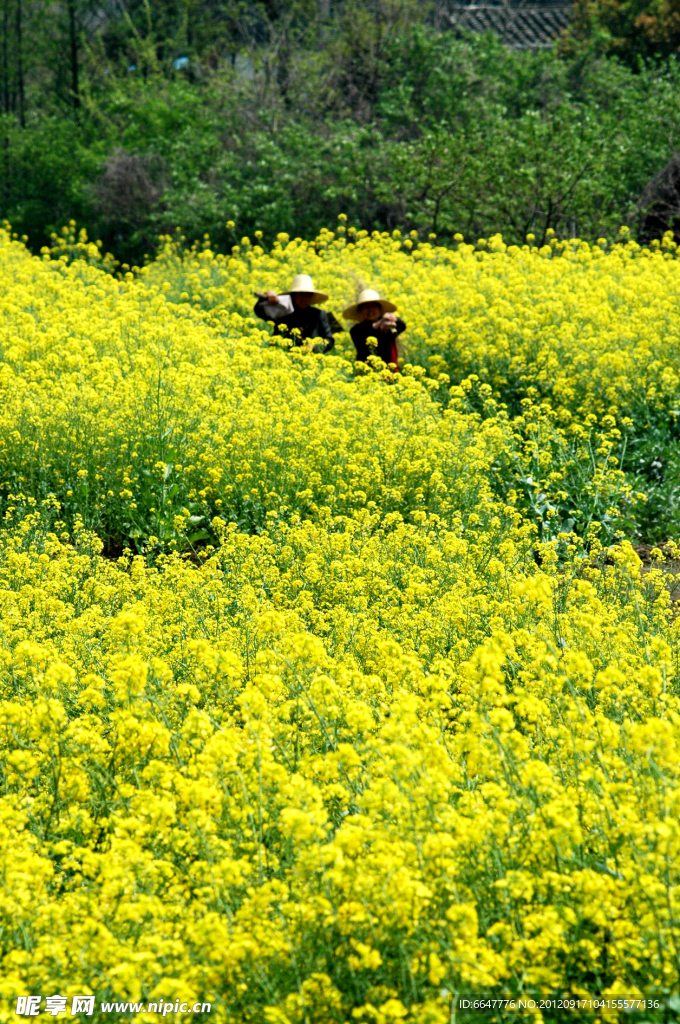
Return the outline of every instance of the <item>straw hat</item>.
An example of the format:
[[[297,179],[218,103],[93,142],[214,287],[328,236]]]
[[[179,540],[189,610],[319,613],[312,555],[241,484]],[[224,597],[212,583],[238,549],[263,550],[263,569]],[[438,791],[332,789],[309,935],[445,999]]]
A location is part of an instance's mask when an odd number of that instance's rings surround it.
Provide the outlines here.
[[[327,301],[328,295],[324,293],[316,291],[312,278],[306,274],[299,274],[294,277],[290,290],[281,294],[308,293],[312,295],[312,304],[321,303]]]
[[[383,315],[388,312],[393,312],[397,309],[396,305],[386,300],[381,298],[377,292],[371,289],[364,289],[360,293],[355,304],[352,305],[345,310],[343,314],[344,318],[350,320],[360,320],[361,316],[359,307],[364,304],[371,303],[379,304]]]

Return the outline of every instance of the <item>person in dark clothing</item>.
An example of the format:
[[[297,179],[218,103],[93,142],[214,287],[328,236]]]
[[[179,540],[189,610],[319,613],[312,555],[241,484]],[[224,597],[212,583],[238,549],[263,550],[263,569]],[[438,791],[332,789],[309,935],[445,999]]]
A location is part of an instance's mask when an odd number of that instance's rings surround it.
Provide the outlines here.
[[[406,325],[402,319],[394,315],[397,307],[393,303],[381,298],[378,293],[370,289],[365,289],[359,295],[356,303],[344,311],[345,319],[357,321],[351,328],[350,332],[356,351],[356,361],[366,362],[369,355],[375,355],[396,372],[399,372],[397,364],[397,337],[405,331]]]
[[[305,345],[315,352],[328,352],[333,348],[334,342],[332,325],[326,311],[316,308],[316,304],[327,301],[328,295],[316,291],[311,276],[299,273],[294,279],[288,292],[279,294],[269,291],[258,295],[258,301],[254,308],[255,314],[262,319],[274,323],[274,335],[290,336],[294,345],[301,346]]]

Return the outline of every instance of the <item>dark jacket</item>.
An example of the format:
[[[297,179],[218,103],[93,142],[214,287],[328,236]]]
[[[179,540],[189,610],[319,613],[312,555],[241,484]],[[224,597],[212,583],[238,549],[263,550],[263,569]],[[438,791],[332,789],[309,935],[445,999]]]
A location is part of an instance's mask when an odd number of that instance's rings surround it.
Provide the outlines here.
[[[323,351],[328,352],[333,348],[334,340],[328,315],[325,311],[313,306],[309,306],[304,309],[294,306],[293,312],[278,319],[272,321],[265,311],[266,299],[258,301],[254,308],[255,314],[260,318],[274,323],[274,335],[290,336],[296,346],[311,340],[319,339],[319,344],[323,344]],[[297,337],[290,334],[293,329],[297,329],[300,333]]]
[[[356,357],[357,361],[365,362],[370,354],[378,356],[386,364],[397,362],[397,336],[404,332],[406,328],[406,324],[401,318],[397,318],[395,331],[384,331],[376,328],[372,322],[364,321],[357,323],[351,328],[350,332],[356,351]],[[377,342],[377,347],[369,347],[369,339]]]

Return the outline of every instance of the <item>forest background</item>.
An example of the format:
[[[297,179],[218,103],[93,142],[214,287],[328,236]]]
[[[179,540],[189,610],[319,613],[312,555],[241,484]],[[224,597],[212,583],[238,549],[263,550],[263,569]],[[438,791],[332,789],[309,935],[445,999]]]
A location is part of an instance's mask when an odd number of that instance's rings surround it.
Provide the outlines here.
[[[462,37],[447,28],[447,8],[412,0],[45,0],[2,0],[0,15],[0,213],[35,251],[72,218],[124,263],[140,262],[155,249],[159,234],[178,231],[190,240],[207,234],[223,249],[259,229],[269,241],[280,231],[309,238],[343,212],[364,229],[433,231],[442,240],[459,230],[469,241],[501,231],[508,242],[522,241],[532,231],[540,242],[550,227],[560,236],[609,237],[625,222],[641,240],[673,227],[680,174],[680,69],[675,56],[680,38],[678,0],[577,1],[568,31],[550,51],[512,52],[490,35]]]

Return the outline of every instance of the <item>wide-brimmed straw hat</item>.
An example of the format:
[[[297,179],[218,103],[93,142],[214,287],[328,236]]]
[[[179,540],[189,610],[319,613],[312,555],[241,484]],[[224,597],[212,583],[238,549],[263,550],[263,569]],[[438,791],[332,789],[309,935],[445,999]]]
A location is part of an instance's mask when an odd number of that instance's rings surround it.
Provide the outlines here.
[[[344,318],[350,320],[359,320],[361,316],[359,307],[364,304],[373,303],[380,305],[383,316],[387,312],[396,312],[397,306],[388,300],[381,298],[376,290],[368,289],[364,289],[360,293],[355,304],[352,305],[345,310],[343,314]]]
[[[312,278],[306,274],[299,274],[294,277],[290,290],[281,294],[307,293],[312,295],[312,304],[315,304],[327,301],[328,295],[324,293],[316,291]]]

